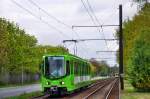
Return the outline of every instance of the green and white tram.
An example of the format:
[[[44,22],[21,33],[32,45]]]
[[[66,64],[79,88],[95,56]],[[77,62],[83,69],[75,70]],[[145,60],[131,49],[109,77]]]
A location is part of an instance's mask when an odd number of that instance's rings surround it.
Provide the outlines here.
[[[88,61],[73,55],[69,54],[60,55],[58,54],[55,54],[51,55],[47,55],[43,56],[43,61],[41,67],[41,77],[42,91],[46,93],[53,94],[65,94],[69,92],[72,92],[76,90],[87,86],[90,84],[91,84],[90,78],[91,72],[90,64]]]

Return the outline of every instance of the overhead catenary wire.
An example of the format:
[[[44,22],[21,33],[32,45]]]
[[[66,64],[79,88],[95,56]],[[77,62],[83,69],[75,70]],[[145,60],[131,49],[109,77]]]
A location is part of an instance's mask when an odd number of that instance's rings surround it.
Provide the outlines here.
[[[87,48],[81,47],[84,49],[84,53],[85,53],[90,54],[86,51],[88,50],[87,45],[84,41],[83,43],[85,44],[80,43],[86,47]],[[77,32],[73,29],[76,34],[77,34],[79,39],[80,39],[80,38]],[[85,54],[85,55],[86,55],[87,54]]]
[[[94,24],[95,26],[96,24],[95,22],[94,19],[90,13],[83,0],[81,0],[82,3],[87,12]],[[89,7],[95,18],[99,25],[101,25],[98,19],[94,13],[94,12],[88,0],[87,1],[87,3]],[[105,43],[108,49],[109,51],[109,49],[106,39],[105,42]],[[105,36],[103,32],[103,34],[104,40],[105,38]],[[99,28],[97,26],[98,31],[100,32]]]
[[[81,1],[81,2],[86,11],[90,17],[92,21],[94,24],[95,25],[96,25],[95,21],[93,17],[90,13],[87,7],[86,6],[85,2],[82,0]]]
[[[90,9],[93,14],[93,15],[98,23],[100,25],[101,25],[101,29],[103,25],[104,26],[106,25],[102,24],[104,25],[101,24],[100,23],[97,17],[94,12],[92,7],[89,1],[90,0],[87,0],[87,3]],[[108,46],[104,33],[103,32],[103,36],[105,40],[106,45]],[[119,26],[117,25],[109,25],[112,26]],[[107,25],[105,26],[110,26],[108,25]],[[113,36],[115,37],[114,34]]]
[[[74,32],[79,39],[80,37],[78,34],[72,27],[58,19],[54,16],[52,15],[44,9],[41,7],[36,3],[34,3],[36,2],[32,0],[28,0],[28,1],[39,9],[51,18],[58,22],[59,23],[72,30],[73,32],[73,34]],[[75,44],[76,47],[75,48],[78,46],[76,45]],[[76,51],[76,53],[77,53],[77,52]]]
[[[91,6],[90,7],[90,2],[89,4],[88,0],[87,1],[89,7],[91,11],[92,13],[93,11],[93,15],[96,17],[96,23],[95,21],[93,17],[90,12],[86,6],[85,2],[82,0],[81,0],[82,4],[84,7],[86,11],[90,17],[92,21],[95,26],[98,24],[96,24],[97,21],[99,25],[100,23],[98,19],[94,13],[94,12]],[[109,48],[106,40],[105,42],[106,46],[109,51]],[[100,29],[97,27],[96,27],[99,33],[101,33]],[[104,39],[105,37],[105,35],[103,34]]]
[[[94,12],[94,11],[89,1],[90,0],[87,0],[87,3],[91,12],[92,12],[95,19],[99,26],[100,25],[101,25],[100,21],[99,20]],[[109,49],[108,44],[106,40],[105,36],[103,32],[103,28],[101,26],[103,36],[105,41],[105,43],[107,47],[108,51]],[[99,33],[100,31],[98,27]]]
[[[77,35],[76,36],[78,36],[80,38],[78,34],[75,32],[77,31],[74,31],[71,26],[65,23],[54,16],[41,7],[36,3],[34,3],[36,2],[32,0],[28,0],[29,2],[39,9],[46,14],[46,15],[54,20],[59,23],[63,25],[69,29],[73,30],[72,31],[73,32]]]
[[[87,3],[89,7],[91,10],[91,12],[93,12],[92,8],[88,0],[87,1]],[[95,15],[93,14],[95,17],[97,17]],[[126,3],[123,5],[124,6]],[[114,34],[113,36],[115,37]],[[98,18],[96,18],[96,19],[97,19]],[[99,20],[98,21],[99,23]]]
[[[31,0],[28,0],[28,1],[42,11],[51,18],[58,22],[59,23],[67,27],[67,28],[71,28],[70,26],[63,22],[58,19],[54,16],[49,13],[38,5],[38,4]],[[72,28],[72,31],[79,37],[77,38],[80,38],[77,32]],[[87,46],[86,43],[85,45]],[[98,19],[97,18],[97,20],[98,20]]]
[[[105,21],[109,22],[107,21],[112,18],[112,16],[116,15],[118,13],[118,9],[120,8],[115,8],[115,10],[110,13],[105,19],[104,21],[103,19],[102,25],[103,25],[107,22]],[[122,7],[123,7],[129,2],[127,2],[123,4]]]
[[[24,10],[30,14],[34,17],[38,19],[49,27],[55,30],[64,37],[66,37],[71,38],[69,36],[65,34],[60,30],[50,24],[46,21],[45,22],[42,18],[41,20],[41,17],[38,16],[33,13],[32,12],[21,5],[14,0],[11,0],[12,2],[13,3]]]
[[[29,10],[27,9],[28,10],[27,12],[30,13],[33,16],[39,19],[41,21],[46,24],[50,27],[52,28],[53,26],[50,25],[47,21],[44,21],[44,19],[41,18],[39,16],[37,16]],[[41,12],[42,11],[41,8],[39,8]],[[71,27],[69,26],[69,28]],[[79,35],[77,34],[77,35]],[[13,0],[12,0],[13,1]],[[25,9],[26,9],[26,8]],[[28,12],[29,11],[29,12]],[[31,13],[30,12],[31,12]],[[59,22],[60,23],[60,22]],[[65,23],[64,23],[65,24]],[[54,29],[54,28],[53,28]],[[57,28],[56,28],[57,29]],[[74,30],[73,30],[74,31]],[[61,35],[62,35],[62,34]],[[64,36],[64,35],[63,35]],[[66,36],[66,35],[65,36]]]
[[[87,0],[87,5],[88,3],[89,8],[93,14],[93,15],[95,19],[98,23],[100,25],[101,24],[99,20],[94,12],[94,11],[89,1],[90,0]],[[101,28],[102,30],[102,27]]]
[[[34,3],[36,2],[32,0],[28,0],[29,2],[38,8],[42,10],[40,11],[42,11],[48,16],[56,21],[61,24],[69,28],[70,28],[72,27],[62,21],[58,19],[54,16],[52,15],[44,9],[41,7],[36,3]]]
[[[96,24],[93,17],[92,16],[86,7],[86,6],[82,0],[80,1],[84,4],[83,5],[88,13],[93,23],[96,25]],[[77,32],[72,28],[72,29],[76,34],[79,38],[80,38]],[[82,47],[84,50],[84,52],[88,52],[86,51],[88,50]],[[87,46],[85,42],[83,43]]]

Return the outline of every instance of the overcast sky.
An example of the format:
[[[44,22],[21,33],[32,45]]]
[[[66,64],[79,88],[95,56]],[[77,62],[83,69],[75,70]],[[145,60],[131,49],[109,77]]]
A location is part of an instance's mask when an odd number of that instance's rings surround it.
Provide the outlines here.
[[[56,46],[61,44],[62,46],[62,40],[67,39],[76,39],[89,38],[87,39],[94,38],[114,38],[116,27],[94,28],[74,28],[72,31],[72,25],[90,25],[113,24],[117,24],[119,23],[118,16],[118,8],[119,4],[123,4],[123,18],[124,20],[128,18],[132,19],[133,16],[137,13],[138,9],[138,8],[137,4],[133,3],[132,0],[88,0],[94,14],[90,11],[87,0],[32,0],[0,0],[0,17],[3,17],[11,21],[15,22],[23,29],[29,34],[34,35],[38,40],[38,44],[48,45],[52,45]],[[93,58],[112,58],[110,59],[106,59],[109,64],[112,65],[116,64],[115,53],[96,53],[96,51],[110,50],[114,51],[118,49],[118,44],[114,41],[109,42],[108,40],[107,45],[105,41],[86,41],[84,42],[80,42],[77,44],[78,52],[78,56],[88,59]],[[95,15],[99,21],[98,23],[95,19],[95,24],[94,24],[83,5],[82,1],[83,1],[93,18],[95,13]],[[65,46],[69,49],[71,53],[73,53],[74,45],[74,43],[66,43]],[[40,7],[41,8],[39,8],[33,4],[34,3]],[[42,11],[43,8],[48,14]]]

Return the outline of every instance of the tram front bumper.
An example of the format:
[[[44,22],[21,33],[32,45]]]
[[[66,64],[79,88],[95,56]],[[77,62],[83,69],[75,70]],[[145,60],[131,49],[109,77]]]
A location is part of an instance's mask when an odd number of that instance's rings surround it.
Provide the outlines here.
[[[50,94],[53,95],[59,94],[63,92],[65,92],[63,93],[67,92],[67,88],[65,87],[52,86],[48,88],[45,88],[45,92]]]

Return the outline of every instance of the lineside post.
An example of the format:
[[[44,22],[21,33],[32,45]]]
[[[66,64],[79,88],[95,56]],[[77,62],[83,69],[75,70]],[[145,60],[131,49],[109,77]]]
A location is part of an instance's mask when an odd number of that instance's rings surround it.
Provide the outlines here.
[[[123,74],[123,36],[122,23],[122,5],[119,5],[119,74],[121,86],[121,90],[125,89],[124,88]]]

